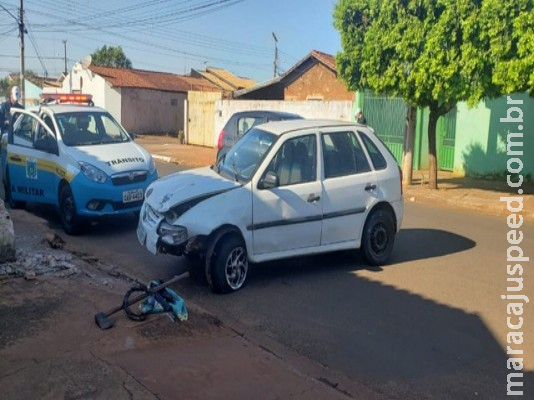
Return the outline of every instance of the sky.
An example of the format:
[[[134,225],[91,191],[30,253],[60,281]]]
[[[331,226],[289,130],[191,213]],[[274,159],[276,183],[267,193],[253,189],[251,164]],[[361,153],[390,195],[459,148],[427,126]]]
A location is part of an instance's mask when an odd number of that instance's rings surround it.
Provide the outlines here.
[[[199,70],[211,67],[226,69],[237,75],[263,82],[274,77],[275,34],[279,61],[277,72],[281,75],[314,49],[334,55],[341,50],[339,33],[333,26],[333,12],[336,0],[101,0],[23,0],[25,25],[28,32],[25,36],[25,69],[54,78],[64,71],[66,46],[67,70],[74,64],[104,45],[121,47],[136,69],[186,74],[193,68]],[[20,45],[17,20],[21,0],[0,0],[0,77],[20,71]]]

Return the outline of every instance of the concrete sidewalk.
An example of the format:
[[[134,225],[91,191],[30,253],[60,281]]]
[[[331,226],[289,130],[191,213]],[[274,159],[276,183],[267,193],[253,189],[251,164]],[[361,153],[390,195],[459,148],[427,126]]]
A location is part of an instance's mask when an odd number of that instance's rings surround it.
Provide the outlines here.
[[[425,203],[433,205],[464,209],[474,212],[497,216],[505,216],[509,214],[506,208],[506,202],[500,201],[500,197],[518,196],[517,190],[513,191],[506,183],[505,178],[498,180],[486,180],[455,176],[451,172],[439,171],[438,182],[439,190],[428,190],[428,171],[414,171],[413,184],[404,187],[405,202]],[[197,167],[211,165],[215,159],[216,149],[207,147],[184,145],[179,143],[178,139],[166,136],[147,136],[137,136],[136,141],[145,148],[158,160],[189,167]],[[525,220],[534,221],[534,183],[529,183],[522,186],[524,192],[522,196],[524,205],[522,213]]]
[[[17,236],[17,260],[0,265],[0,398],[7,400],[44,399],[152,399],[156,400],[199,399],[343,399],[353,398],[374,400],[407,398],[402,390],[387,395],[379,386],[352,379],[306,358],[265,335],[243,326],[237,321],[220,318],[195,304],[193,299],[184,298],[189,314],[188,321],[173,322],[165,315],[152,315],[142,322],[130,321],[122,311],[114,315],[116,326],[103,332],[94,322],[94,315],[122,303],[123,297],[132,284],[129,272],[115,265],[103,262],[95,255],[70,251],[68,236],[61,240],[49,231],[47,220],[21,210],[12,210]],[[172,288],[179,294],[184,281],[173,284]]]

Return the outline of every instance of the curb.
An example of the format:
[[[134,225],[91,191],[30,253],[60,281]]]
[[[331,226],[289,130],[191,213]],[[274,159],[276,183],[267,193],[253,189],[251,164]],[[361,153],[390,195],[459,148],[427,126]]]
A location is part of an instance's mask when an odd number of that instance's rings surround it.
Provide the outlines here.
[[[170,163],[172,162],[172,158],[171,157],[154,154],[151,154],[152,158],[156,160],[158,160],[164,162]]]
[[[404,194],[405,203],[415,203],[432,205],[436,206],[443,205],[456,209],[461,209],[483,215],[490,215],[500,217],[505,217],[511,214],[507,209],[505,203],[501,202],[497,199],[490,198],[484,199],[471,196],[467,193],[461,195],[448,198],[443,196],[414,192],[405,189]],[[529,211],[524,208],[521,213],[523,219],[530,222],[534,222],[534,211],[531,206]],[[523,204],[529,204],[528,201]]]

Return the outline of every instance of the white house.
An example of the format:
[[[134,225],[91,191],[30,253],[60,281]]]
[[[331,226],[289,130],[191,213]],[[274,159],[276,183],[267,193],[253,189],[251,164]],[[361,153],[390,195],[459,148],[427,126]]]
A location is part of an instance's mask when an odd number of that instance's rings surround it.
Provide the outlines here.
[[[92,95],[95,105],[106,109],[124,126],[127,131],[134,134],[159,133],[177,134],[180,130],[187,131],[186,119],[188,92],[212,92],[216,94],[222,92],[216,86],[204,79],[167,73],[123,68],[114,68],[76,63],[63,81],[63,85],[59,88],[45,87],[42,93],[84,93]]]

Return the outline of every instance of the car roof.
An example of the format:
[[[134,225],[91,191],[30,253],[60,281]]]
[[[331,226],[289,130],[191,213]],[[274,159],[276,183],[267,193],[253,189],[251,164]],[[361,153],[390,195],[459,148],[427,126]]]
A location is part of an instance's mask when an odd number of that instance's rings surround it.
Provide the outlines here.
[[[357,127],[369,132],[374,132],[368,126],[359,124],[355,122],[323,119],[295,119],[293,120],[287,120],[270,122],[256,126],[255,128],[264,130],[278,136],[294,131],[317,128],[324,128],[347,127],[351,129]]]
[[[238,116],[248,115],[252,116],[256,115],[269,116],[275,116],[284,118],[303,118],[303,117],[297,114],[283,111],[269,110],[249,110],[245,111],[240,111],[233,114],[233,115]]]
[[[86,113],[95,112],[106,112],[105,110],[99,107],[83,105],[75,104],[47,104],[49,105],[44,105],[39,108],[42,110],[47,110],[51,113],[56,114],[68,113],[73,112],[88,112]]]

